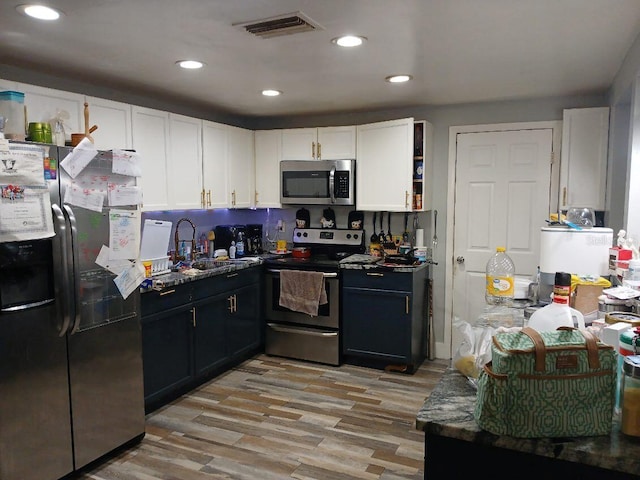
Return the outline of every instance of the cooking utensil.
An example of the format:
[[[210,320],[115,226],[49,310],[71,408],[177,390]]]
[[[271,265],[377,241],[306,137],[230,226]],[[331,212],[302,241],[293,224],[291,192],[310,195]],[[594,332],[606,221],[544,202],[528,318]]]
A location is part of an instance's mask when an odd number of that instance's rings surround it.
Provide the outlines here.
[[[95,125],[90,128],[89,125],[89,107],[88,102],[84,102],[84,122],[85,134],[84,132],[85,137],[89,139],[93,144],[94,142],[93,138],[90,134],[97,129],[97,125]]]
[[[377,214],[375,211],[373,214],[373,225],[372,234],[370,238],[370,242],[373,243],[377,243],[378,241],[378,235],[374,232],[376,232],[376,226]]]
[[[382,210],[380,213],[380,231],[378,235],[378,240],[380,244],[384,244],[386,235],[385,234],[383,225],[384,213]]]
[[[309,247],[294,247],[292,250],[292,256],[295,258],[309,258],[311,255],[311,251]]]
[[[434,249],[436,248],[438,243],[437,230],[437,217],[438,213],[437,210],[434,210],[434,234],[432,240],[432,244]]]
[[[388,212],[388,221],[387,240],[388,242],[392,242],[393,244],[393,239],[391,231],[391,212]]]
[[[404,230],[402,236],[402,240],[404,244],[410,243],[409,242],[409,234],[407,229],[408,221],[408,217],[409,213],[405,211],[404,216]]]

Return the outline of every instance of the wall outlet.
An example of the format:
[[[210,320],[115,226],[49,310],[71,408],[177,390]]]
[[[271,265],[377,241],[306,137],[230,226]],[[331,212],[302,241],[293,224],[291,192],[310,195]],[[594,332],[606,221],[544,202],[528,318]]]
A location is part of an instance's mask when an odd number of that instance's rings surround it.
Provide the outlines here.
[[[277,223],[277,230],[280,232],[285,232],[285,224],[283,220],[278,220]]]

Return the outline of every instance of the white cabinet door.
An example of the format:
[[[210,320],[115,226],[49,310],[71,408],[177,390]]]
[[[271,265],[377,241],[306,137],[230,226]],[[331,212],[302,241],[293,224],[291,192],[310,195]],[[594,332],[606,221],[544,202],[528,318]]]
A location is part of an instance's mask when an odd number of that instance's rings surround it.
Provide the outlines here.
[[[170,178],[169,187],[171,203],[171,207],[175,209],[194,209],[203,208],[202,197],[202,156],[201,144],[202,120],[175,114],[169,114],[170,132],[170,145],[169,166]]]
[[[282,146],[281,150],[282,160],[316,160],[317,134],[317,128],[296,128],[294,129],[286,129],[282,130]]]
[[[280,170],[279,166],[280,158],[280,152],[282,132],[279,130],[259,130],[254,132],[255,138],[255,207],[260,208],[281,208],[280,197]]]
[[[563,112],[562,146],[560,176],[560,200],[561,210],[570,207],[590,207],[600,211],[605,209],[606,178],[609,120],[609,107],[604,107],[591,108],[567,109]]]
[[[25,93],[26,118],[26,123],[33,122],[51,122],[60,112],[65,118],[64,123],[66,140],[70,141],[71,137],[71,133],[84,133],[84,117],[83,113],[84,105],[84,96],[80,94],[56,90],[48,88],[25,84],[17,84],[18,90]]]
[[[340,127],[300,128],[282,130],[282,160],[310,160],[351,159],[356,158],[356,126],[342,126]]]
[[[358,210],[371,211],[411,211],[412,207],[413,134],[414,118],[406,118],[397,120],[361,125],[357,127],[356,204]]]
[[[89,106],[89,123],[92,125],[97,125],[98,129],[91,134],[94,140],[95,147],[100,150],[123,149],[128,149],[132,148],[132,132],[131,105],[104,99],[93,97],[86,97],[86,101]]]
[[[227,208],[230,204],[230,197],[228,185],[227,150],[227,126],[223,124],[207,121],[203,121],[203,187],[205,195],[205,208]]]
[[[253,131],[231,126],[227,126],[228,153],[227,158],[229,187],[231,195],[231,208],[249,208],[253,206],[254,200],[255,183],[254,178],[255,165],[254,158],[254,146]]]
[[[318,128],[318,137],[317,158],[322,160],[343,159],[352,159],[356,158],[356,126],[342,126],[340,127],[326,127]]]
[[[169,113],[141,107],[132,106],[132,136],[133,148],[140,154],[142,171],[141,183],[143,190],[143,210],[165,210],[170,209],[171,202],[169,190],[170,176],[168,148],[169,130]]]

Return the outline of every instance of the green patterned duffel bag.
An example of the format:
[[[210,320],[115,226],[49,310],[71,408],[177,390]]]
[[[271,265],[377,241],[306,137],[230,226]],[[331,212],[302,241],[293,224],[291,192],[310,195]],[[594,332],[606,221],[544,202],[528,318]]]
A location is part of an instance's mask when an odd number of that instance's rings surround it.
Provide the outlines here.
[[[589,331],[563,327],[555,331],[540,332],[525,326],[520,332],[494,334],[492,348],[492,361],[485,365],[479,376],[474,416],[480,428],[495,434],[524,438],[606,435],[611,431],[614,410],[617,368],[617,354],[612,347],[601,342]]]

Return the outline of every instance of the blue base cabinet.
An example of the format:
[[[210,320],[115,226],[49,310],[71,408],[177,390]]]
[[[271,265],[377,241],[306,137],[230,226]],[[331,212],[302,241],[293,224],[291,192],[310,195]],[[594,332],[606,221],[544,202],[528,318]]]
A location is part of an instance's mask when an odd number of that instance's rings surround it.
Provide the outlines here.
[[[407,272],[399,272],[384,268],[366,269],[346,269],[342,271],[342,349],[344,362],[411,373],[423,362],[426,356],[428,342],[427,335],[428,300],[427,296],[428,268],[424,267]]]
[[[160,290],[143,293],[141,300],[145,407],[147,412],[154,410],[193,388],[252,356],[263,348],[263,338],[260,312],[261,298],[261,268],[248,268],[169,287]]]

